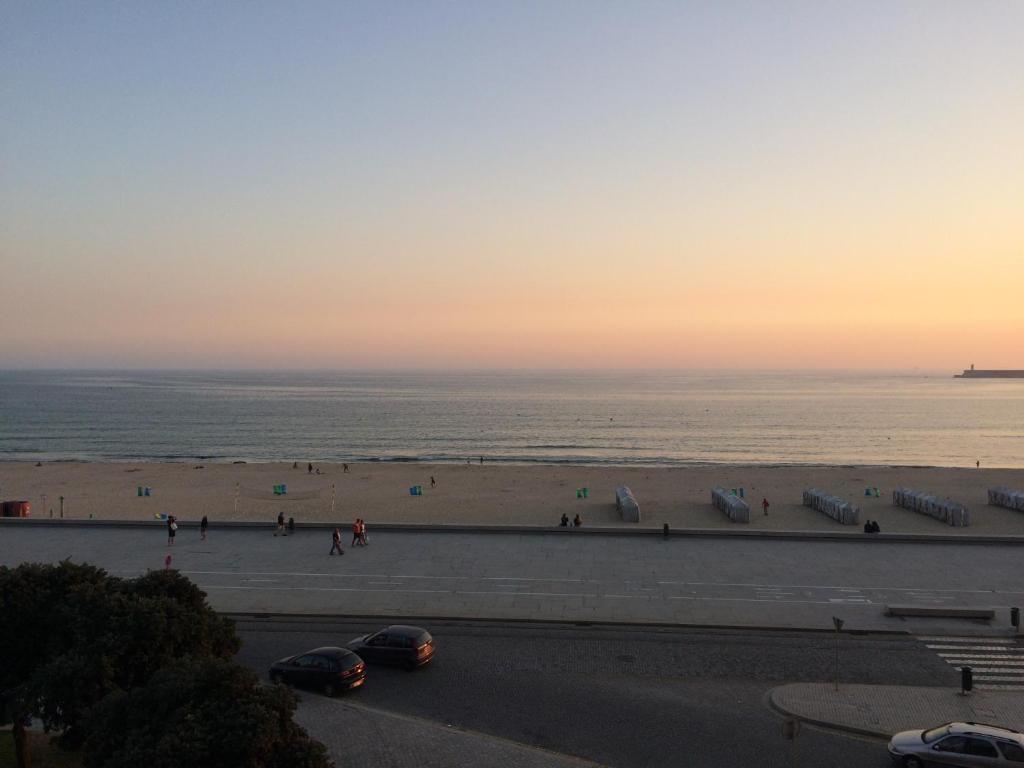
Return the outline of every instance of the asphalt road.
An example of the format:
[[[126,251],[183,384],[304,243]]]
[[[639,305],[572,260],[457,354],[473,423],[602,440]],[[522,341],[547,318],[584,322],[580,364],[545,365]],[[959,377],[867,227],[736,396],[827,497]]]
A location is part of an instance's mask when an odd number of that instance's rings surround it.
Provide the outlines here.
[[[785,682],[832,680],[835,647],[833,638],[822,633],[661,629],[590,626],[447,622],[430,626],[440,649],[432,666],[413,672],[373,667],[365,687],[347,696],[380,709],[464,728],[623,768],[635,766],[831,766],[855,768],[887,765],[885,745],[880,741],[803,727],[795,745],[782,739],[782,718],[767,705],[767,692]],[[897,636],[843,636],[841,640],[841,679],[848,682],[955,686],[957,674],[919,640]],[[353,619],[241,619],[237,625],[244,644],[238,659],[264,676],[272,660],[318,646],[337,644],[377,627]]]

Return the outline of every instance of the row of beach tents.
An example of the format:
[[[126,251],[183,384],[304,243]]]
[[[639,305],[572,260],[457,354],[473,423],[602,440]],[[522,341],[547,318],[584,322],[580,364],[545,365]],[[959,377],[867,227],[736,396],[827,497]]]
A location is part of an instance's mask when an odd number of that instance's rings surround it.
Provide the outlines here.
[[[969,509],[963,504],[947,499],[941,499],[927,492],[898,487],[892,493],[893,505],[931,516],[954,527],[965,527],[970,525],[971,517]],[[852,503],[817,488],[809,488],[803,491],[803,504],[836,520],[845,525],[857,525],[860,521],[860,509]],[[711,504],[734,522],[750,523],[750,506],[734,489],[716,487],[711,490]],[[988,490],[988,504],[1024,512],[1024,491],[1014,491],[1002,486]],[[620,485],[615,492],[616,507],[625,522],[640,522],[639,504],[630,489]]]

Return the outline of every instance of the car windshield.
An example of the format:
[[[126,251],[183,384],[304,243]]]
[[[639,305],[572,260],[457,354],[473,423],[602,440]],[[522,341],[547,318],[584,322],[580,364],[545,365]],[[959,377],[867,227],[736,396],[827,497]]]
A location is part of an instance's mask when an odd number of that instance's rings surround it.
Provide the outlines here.
[[[948,725],[944,725],[922,732],[922,738],[925,743],[931,743],[948,734],[950,730]]]

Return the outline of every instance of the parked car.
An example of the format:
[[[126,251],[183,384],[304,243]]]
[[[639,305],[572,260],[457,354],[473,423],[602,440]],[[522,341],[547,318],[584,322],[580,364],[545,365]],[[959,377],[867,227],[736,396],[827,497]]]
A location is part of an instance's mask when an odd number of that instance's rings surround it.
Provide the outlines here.
[[[321,647],[302,654],[284,658],[271,665],[269,675],[272,682],[289,684],[298,687],[318,690],[329,696],[333,696],[342,691],[357,688],[363,684],[366,676],[365,663],[357,654],[347,649],[336,647]]]
[[[903,768],[929,768],[933,766],[955,766],[969,768],[975,766],[1002,766],[1017,768],[1024,768],[1024,734],[1013,730],[997,726],[971,722],[953,722],[923,731],[916,730],[900,732],[893,736],[889,744],[889,753],[894,765]]]
[[[405,625],[394,625],[354,639],[347,644],[348,649],[357,653],[369,663],[391,664],[412,669],[430,662],[435,652],[435,645],[431,634],[423,628]]]

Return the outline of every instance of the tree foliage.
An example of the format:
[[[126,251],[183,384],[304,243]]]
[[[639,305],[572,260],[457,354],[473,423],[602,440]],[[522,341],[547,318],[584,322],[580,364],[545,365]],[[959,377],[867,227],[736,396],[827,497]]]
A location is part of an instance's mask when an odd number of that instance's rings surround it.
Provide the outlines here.
[[[86,768],[175,768],[179,766],[231,768],[328,768],[329,764],[324,748],[292,720],[297,700],[284,686],[261,687],[254,673],[233,663],[211,659],[184,659],[157,672],[146,686],[110,695],[95,709],[88,722],[84,754]]]
[[[81,744],[83,723],[91,708],[108,694],[145,685],[157,670],[185,656],[229,659],[240,647],[231,622],[218,616],[205,602],[205,593],[176,571],[157,571],[129,581],[111,577],[101,569],[65,561],[57,565],[24,564],[15,568],[0,567],[0,644],[0,688],[5,694],[11,716],[39,716],[47,729],[59,731],[66,746]]]

